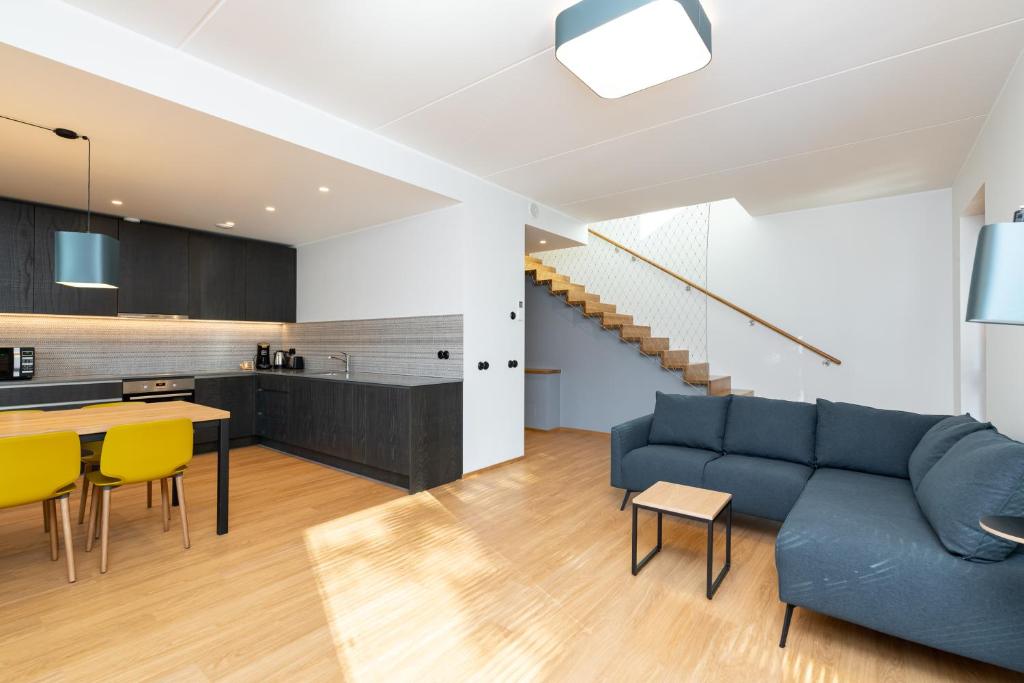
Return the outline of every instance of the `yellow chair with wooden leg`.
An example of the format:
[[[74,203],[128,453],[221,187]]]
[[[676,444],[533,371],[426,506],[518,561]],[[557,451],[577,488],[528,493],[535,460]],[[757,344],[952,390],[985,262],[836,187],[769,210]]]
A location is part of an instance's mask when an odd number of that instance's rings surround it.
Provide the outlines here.
[[[80,471],[80,442],[77,434],[69,431],[29,436],[0,438],[0,509],[38,502],[42,502],[51,519],[49,531],[51,559],[55,561],[59,558],[56,508],[59,502],[61,523],[63,531],[68,578],[71,583],[76,581],[69,506],[68,500]]]
[[[78,516],[78,525],[83,523],[86,510],[90,484],[85,475],[92,470],[98,470],[103,444],[103,438],[82,442],[83,483]],[[99,409],[113,407],[140,406],[146,405],[146,403],[118,401],[83,406],[84,409]],[[147,507],[152,508],[152,481],[147,484]]]
[[[86,476],[93,487],[101,492],[102,502],[96,505],[97,495],[93,494],[85,551],[91,552],[97,529],[101,540],[101,573],[106,573],[108,565],[110,506],[112,491],[124,485],[135,483],[161,481],[162,511],[164,530],[168,530],[170,510],[166,480],[173,479],[177,491],[181,518],[183,544],[186,549],[190,547],[183,479],[183,474],[192,457],[193,443],[193,425],[187,418],[115,427],[107,432],[102,450],[99,470],[90,471]]]
[[[44,533],[51,533],[51,506],[49,501],[42,501],[44,528]],[[29,413],[41,413],[45,411],[38,409],[23,409],[17,410],[4,411],[0,414]]]

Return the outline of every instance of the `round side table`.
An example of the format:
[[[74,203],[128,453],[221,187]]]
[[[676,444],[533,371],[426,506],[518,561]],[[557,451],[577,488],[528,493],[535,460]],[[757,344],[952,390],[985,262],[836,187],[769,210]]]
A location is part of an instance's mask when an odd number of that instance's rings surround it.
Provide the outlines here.
[[[1024,517],[1000,516],[987,516],[980,519],[980,525],[982,529],[991,534],[1004,539],[1020,544],[1024,544]]]

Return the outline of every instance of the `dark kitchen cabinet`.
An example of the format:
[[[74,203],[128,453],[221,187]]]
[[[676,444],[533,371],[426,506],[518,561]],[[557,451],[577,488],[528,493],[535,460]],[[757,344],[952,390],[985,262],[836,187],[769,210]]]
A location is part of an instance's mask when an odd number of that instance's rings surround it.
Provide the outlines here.
[[[289,429],[289,381],[287,377],[267,375],[258,375],[256,379],[255,416],[255,429],[256,435],[264,439],[281,444],[290,442],[290,434],[298,434],[298,429]]]
[[[19,202],[0,200],[0,263],[0,312],[29,313],[33,311],[33,268],[35,248],[34,221],[34,207]]]
[[[135,223],[124,221],[120,227],[120,288],[118,292],[118,313],[138,314],[189,315],[189,233],[182,229],[151,223]]]
[[[230,424],[230,439],[236,444],[255,435],[255,384],[253,376],[232,376],[234,377],[197,378],[195,388],[195,399],[196,403],[226,410],[231,413]],[[218,429],[216,425],[202,425],[195,428],[195,443],[199,446],[198,451],[216,450]]]
[[[353,386],[347,383],[328,381],[313,381],[295,378],[289,382],[289,420],[291,432],[290,442],[297,446],[341,459],[358,461],[353,454],[352,444]]]
[[[190,318],[217,320],[245,320],[246,292],[246,270],[244,241],[201,232],[189,232],[189,260],[188,313]]]
[[[58,231],[71,231],[86,232],[86,214],[80,211],[44,206],[34,206],[34,224],[33,311],[39,313],[76,315],[117,316],[117,290],[70,287],[54,282],[54,233]],[[119,238],[118,218],[93,214],[91,222],[91,231]]]
[[[409,476],[409,441],[408,437],[409,409],[409,389],[372,385],[359,385],[355,398],[355,413],[353,423],[354,450],[359,454],[358,462],[383,470]]]
[[[419,386],[382,385],[289,375],[262,375],[257,375],[256,433],[276,448],[342,469],[404,487],[415,493],[462,477],[462,385],[458,381]]]
[[[296,252],[293,248],[277,244],[249,240],[245,242],[246,276],[245,319],[252,321],[283,322],[296,322]]]

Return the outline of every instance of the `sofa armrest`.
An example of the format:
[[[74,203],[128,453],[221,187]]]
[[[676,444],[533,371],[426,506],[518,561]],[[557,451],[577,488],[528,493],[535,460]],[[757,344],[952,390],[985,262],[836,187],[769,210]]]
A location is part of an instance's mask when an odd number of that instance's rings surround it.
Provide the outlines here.
[[[654,414],[650,414],[615,426],[611,429],[611,483],[612,487],[625,488],[621,466],[624,456],[631,451],[647,445]]]

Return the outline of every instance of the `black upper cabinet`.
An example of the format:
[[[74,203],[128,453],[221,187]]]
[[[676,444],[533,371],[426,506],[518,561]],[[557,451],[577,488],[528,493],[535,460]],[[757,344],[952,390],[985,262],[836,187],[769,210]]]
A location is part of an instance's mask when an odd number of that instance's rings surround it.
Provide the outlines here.
[[[244,241],[200,232],[190,232],[188,237],[189,263],[188,314],[190,318],[217,320],[246,320],[246,258]]]
[[[186,315],[194,319],[294,322],[296,318],[296,249],[282,245],[151,223],[132,223],[113,216],[92,214],[91,230],[120,240],[120,286],[117,290],[67,287],[54,282],[54,232],[63,230],[85,232],[86,214],[82,211],[0,199],[0,313],[31,313],[104,316],[129,314]]]
[[[39,313],[80,315],[117,316],[117,290],[69,287],[54,282],[54,233],[58,231],[73,231],[84,232],[86,228],[86,213],[79,211],[43,206],[34,206],[35,227],[33,281],[33,311]],[[108,216],[92,215],[91,231],[118,238],[118,219]]]
[[[28,313],[33,311],[33,284],[32,279],[34,255],[34,207],[18,202],[0,200],[0,262],[0,312]]]
[[[245,244],[246,258],[246,280],[245,319],[253,321],[282,322],[296,322],[296,252],[293,248],[277,244],[247,240]]]
[[[163,225],[122,222],[120,229],[120,288],[118,294],[118,313],[137,314],[189,315],[189,239],[187,231]]]

